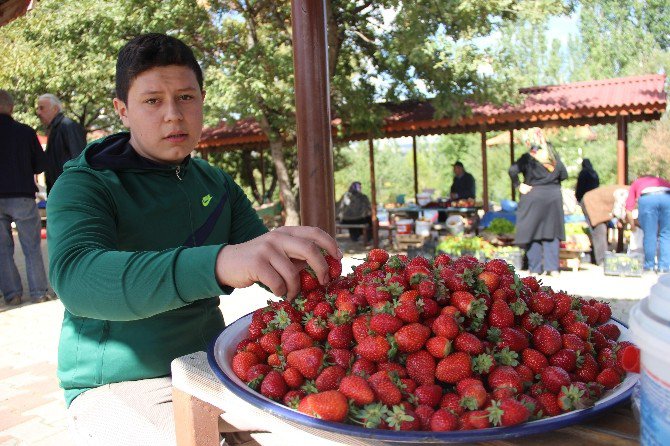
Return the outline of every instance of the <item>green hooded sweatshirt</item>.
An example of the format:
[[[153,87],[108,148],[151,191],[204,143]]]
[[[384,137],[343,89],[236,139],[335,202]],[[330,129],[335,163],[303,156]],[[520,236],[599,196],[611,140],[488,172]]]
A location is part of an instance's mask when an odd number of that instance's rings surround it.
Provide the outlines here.
[[[178,166],[161,164],[142,157],[129,145],[129,133],[119,133],[91,143],[78,158],[68,162],[48,198],[48,243],[50,262],[50,281],[65,307],[58,354],[58,376],[68,404],[81,392],[109,383],[169,376],[171,361],[180,356],[207,348],[208,343],[225,327],[217,296],[233,291],[219,285],[215,277],[215,259],[223,246],[245,242],[267,232],[244,193],[228,174],[200,159],[187,158]]]

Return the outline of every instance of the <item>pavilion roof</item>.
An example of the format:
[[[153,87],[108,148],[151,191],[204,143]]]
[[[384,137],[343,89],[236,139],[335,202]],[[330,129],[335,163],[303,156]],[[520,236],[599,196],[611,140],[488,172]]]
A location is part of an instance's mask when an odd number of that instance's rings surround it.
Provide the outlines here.
[[[0,0],[0,26],[2,26],[21,16],[25,14],[32,5],[31,0]]]
[[[541,86],[519,89],[524,100],[519,104],[471,104],[471,113],[458,119],[436,118],[435,110],[430,101],[412,101],[382,104],[390,112],[385,116],[380,138],[418,135],[474,132],[484,129],[488,131],[497,130],[615,123],[618,116],[627,116],[629,121],[658,120],[666,108],[665,75],[643,75],[572,83],[560,85]],[[219,148],[226,150],[267,145],[267,138],[256,121],[252,118],[237,121],[232,127],[223,122],[217,127],[203,130],[199,148]],[[345,140],[368,139],[368,134],[346,135]],[[343,124],[340,119],[333,119],[333,134],[335,138],[337,125]]]

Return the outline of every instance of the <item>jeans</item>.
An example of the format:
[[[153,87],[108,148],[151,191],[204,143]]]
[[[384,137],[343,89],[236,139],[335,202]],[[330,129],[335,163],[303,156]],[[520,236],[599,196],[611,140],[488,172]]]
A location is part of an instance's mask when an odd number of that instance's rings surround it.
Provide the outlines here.
[[[24,294],[20,276],[14,260],[14,241],[11,230],[11,221],[15,222],[26,263],[26,270],[31,298],[35,299],[47,294],[48,284],[42,257],[40,232],[41,223],[35,200],[30,198],[0,198],[0,289],[6,301]]]
[[[559,270],[559,252],[560,248],[559,239],[550,240],[534,240],[528,245],[526,254],[528,259],[529,269],[530,273],[541,273],[544,271],[550,272]]]
[[[653,270],[655,265],[655,259],[658,246],[658,269],[664,271],[670,270],[670,194],[654,194],[650,195],[642,195],[638,200],[638,219],[644,234],[643,239],[643,245],[645,258],[644,265],[645,269]]]

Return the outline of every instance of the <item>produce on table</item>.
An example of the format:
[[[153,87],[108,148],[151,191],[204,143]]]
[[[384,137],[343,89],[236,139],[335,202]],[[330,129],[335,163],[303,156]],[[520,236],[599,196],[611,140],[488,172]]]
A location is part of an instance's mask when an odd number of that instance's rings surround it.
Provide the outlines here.
[[[515,231],[515,225],[507,219],[503,218],[494,218],[486,229],[486,231],[499,235],[504,234],[513,234]]]
[[[302,293],[293,301],[273,302],[253,314],[246,338],[238,344],[231,366],[237,377],[264,396],[316,418],[380,429],[448,431],[510,426],[592,406],[605,390],[616,388],[624,379],[626,372],[639,370],[639,350],[629,342],[618,342],[620,328],[611,322],[611,309],[606,303],[572,296],[543,286],[533,277],[518,278],[506,262],[496,259],[484,264],[469,256],[454,258],[442,253],[431,262],[421,257],[390,256],[385,250],[372,249],[363,263],[345,277],[340,277],[341,265],[329,257],[331,283],[321,287],[309,270],[302,271]]]
[[[448,236],[447,237],[441,238],[436,247],[436,253],[445,253],[454,256],[460,256],[466,254],[471,255],[475,255],[486,258],[491,257],[495,249],[493,245],[480,237]]]

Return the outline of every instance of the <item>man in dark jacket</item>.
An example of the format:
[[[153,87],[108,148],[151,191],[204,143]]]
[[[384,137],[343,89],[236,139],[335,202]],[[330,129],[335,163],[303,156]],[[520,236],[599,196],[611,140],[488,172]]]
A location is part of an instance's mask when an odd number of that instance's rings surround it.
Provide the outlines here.
[[[41,224],[35,200],[36,187],[33,175],[43,172],[46,162],[45,157],[34,130],[28,126],[14,120],[11,116],[13,109],[13,99],[7,91],[0,89],[0,289],[8,306],[21,304],[23,289],[20,276],[13,258],[14,246],[11,223],[15,222],[25,259],[31,298],[35,302],[46,301],[48,284],[40,247],[41,239],[40,234]]]
[[[452,199],[460,199],[475,198],[475,180],[473,176],[465,170],[463,164],[459,161],[453,164],[454,177],[453,182],[450,190]]]
[[[64,164],[69,160],[78,156],[86,145],[86,134],[82,126],[63,115],[61,102],[57,97],[51,94],[44,94],[38,98],[37,115],[49,133],[46,151],[48,165],[45,172],[47,191],[49,193],[55,182],[62,173]]]

